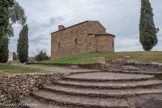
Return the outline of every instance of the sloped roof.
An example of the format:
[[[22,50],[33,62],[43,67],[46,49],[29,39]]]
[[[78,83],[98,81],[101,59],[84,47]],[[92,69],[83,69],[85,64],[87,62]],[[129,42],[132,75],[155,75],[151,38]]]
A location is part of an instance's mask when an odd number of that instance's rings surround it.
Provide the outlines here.
[[[82,22],[68,27],[64,28],[64,29],[53,32],[51,34],[61,31],[68,29],[72,27],[76,26],[89,22],[96,22],[101,23],[99,21],[92,21],[89,20]],[[103,27],[105,28],[104,25]],[[102,25],[103,24],[101,24],[101,25]]]

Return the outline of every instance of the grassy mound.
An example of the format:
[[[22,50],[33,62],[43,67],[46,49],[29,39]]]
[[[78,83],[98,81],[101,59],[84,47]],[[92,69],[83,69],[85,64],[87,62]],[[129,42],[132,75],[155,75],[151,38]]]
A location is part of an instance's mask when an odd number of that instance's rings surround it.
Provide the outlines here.
[[[161,62],[162,64],[162,52],[159,52],[152,51],[148,52],[119,52],[103,53],[95,53],[89,54],[79,55],[67,57],[62,58],[58,59],[51,60],[45,61],[41,61],[44,63],[96,63],[97,61],[97,57],[105,57],[106,61],[107,64],[111,64],[112,62],[112,60],[117,59],[135,60],[137,61],[154,62]],[[130,56],[130,58],[126,58],[123,56]]]

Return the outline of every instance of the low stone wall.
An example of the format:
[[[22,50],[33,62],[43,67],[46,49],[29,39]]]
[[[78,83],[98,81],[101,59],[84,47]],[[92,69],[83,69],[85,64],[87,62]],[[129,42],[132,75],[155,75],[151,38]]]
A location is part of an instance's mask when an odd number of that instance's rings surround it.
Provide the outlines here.
[[[89,69],[89,68],[93,69],[97,69],[102,70],[105,68],[105,65],[100,63],[87,64],[83,63],[33,63],[30,62],[26,63],[27,65],[34,64],[38,64],[51,65],[60,66],[64,66],[68,67],[72,66],[76,65],[74,66],[79,66],[80,68],[84,68]]]
[[[54,81],[52,80],[57,80],[63,77],[65,75],[62,73],[48,73],[46,74],[24,74],[14,75],[10,75],[0,76],[0,102],[10,102],[14,100],[16,100],[21,97],[28,95],[29,93],[33,91],[37,91],[39,87],[39,86],[51,84]]]
[[[157,67],[161,67],[162,69],[162,63],[151,62],[147,62],[135,61],[122,61],[121,63],[125,65],[129,65],[138,66],[148,66]]]

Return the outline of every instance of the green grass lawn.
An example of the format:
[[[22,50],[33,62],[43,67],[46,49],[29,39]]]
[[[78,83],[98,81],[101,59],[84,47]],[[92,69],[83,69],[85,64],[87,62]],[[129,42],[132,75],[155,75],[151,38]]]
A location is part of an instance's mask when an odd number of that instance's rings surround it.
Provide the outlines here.
[[[47,73],[47,71],[41,70],[43,69],[33,68],[21,67],[17,66],[2,64],[0,64],[0,75],[6,75],[13,74],[17,74],[32,73]]]
[[[106,61],[107,64],[111,64],[113,59],[125,59],[124,56],[129,56],[131,57],[125,60],[133,60],[149,62],[158,62],[162,63],[162,52],[117,52],[113,53],[113,52],[111,53],[101,53],[87,54],[74,56],[62,58],[53,60],[43,61],[41,62],[48,63],[95,63],[97,62],[96,58],[99,57],[105,57]],[[48,73],[49,71],[48,72],[41,69],[35,68],[28,68],[16,66],[3,64],[0,64],[0,75],[16,74],[33,73]],[[53,67],[55,66],[45,65],[41,65],[40,66],[49,67]],[[108,66],[106,67],[111,69],[113,68],[109,66]],[[62,68],[66,68],[68,67],[64,67]]]
[[[75,56],[67,57],[62,58],[53,60],[43,61],[45,63],[95,63],[97,62],[96,58],[99,57],[105,57],[106,61],[107,64],[111,64],[112,62],[112,60],[117,59],[123,59],[125,55],[126,56],[130,56],[130,58],[125,60],[135,60],[139,61],[152,62],[161,62],[162,64],[162,52],[157,52],[153,51],[149,52],[144,52],[140,51],[142,52],[120,52],[104,53],[97,53],[91,54],[79,55]]]

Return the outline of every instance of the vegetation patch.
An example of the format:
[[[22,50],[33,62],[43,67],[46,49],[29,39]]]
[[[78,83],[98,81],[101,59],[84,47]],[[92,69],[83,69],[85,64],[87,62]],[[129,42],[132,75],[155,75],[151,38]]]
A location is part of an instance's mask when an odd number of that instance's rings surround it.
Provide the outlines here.
[[[158,80],[162,80],[162,75],[155,75],[155,78]]]
[[[41,70],[43,69],[35,68],[30,68],[17,66],[2,64],[0,64],[0,75],[5,75],[14,74],[18,74],[33,73],[49,73],[50,71],[49,72],[47,71]]]
[[[106,61],[106,64],[110,64],[114,63],[112,61],[116,59],[133,60],[139,61],[150,62],[157,62],[162,63],[162,52],[150,51],[142,51],[140,52],[118,52],[102,53],[95,53],[89,54],[79,55],[67,57],[62,58],[58,59],[43,61],[40,63],[95,63],[97,62],[97,58],[100,57],[105,57]],[[129,56],[131,58],[125,58],[125,56]]]
[[[105,69],[111,70],[114,70],[114,67],[109,65],[107,65],[106,64]]]
[[[43,84],[41,83],[38,84],[38,89],[41,90],[44,88]]]

